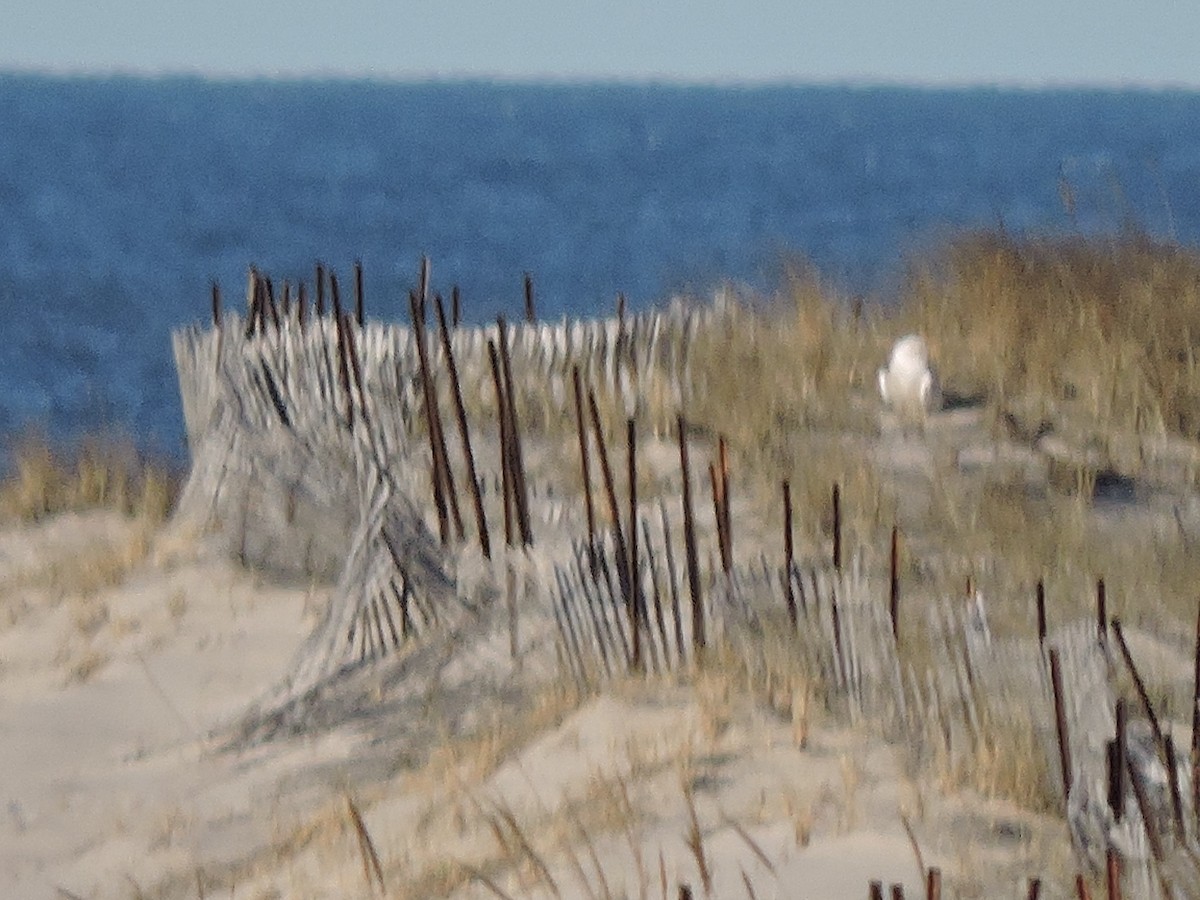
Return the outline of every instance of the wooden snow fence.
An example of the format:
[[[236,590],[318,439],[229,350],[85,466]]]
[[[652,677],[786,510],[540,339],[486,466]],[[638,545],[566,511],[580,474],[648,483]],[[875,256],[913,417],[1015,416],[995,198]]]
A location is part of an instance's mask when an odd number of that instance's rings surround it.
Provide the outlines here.
[[[1003,745],[1005,736],[1027,734],[1044,770],[1056,777],[1082,869],[1095,877],[1117,858],[1127,896],[1180,895],[1173,885],[1196,885],[1198,813],[1191,755],[1169,742],[1146,696],[1124,698],[1118,688],[1137,670],[1118,626],[1099,621],[1047,630],[1043,603],[1035,636],[994,639],[983,597],[945,597],[906,613],[900,607],[894,540],[890,574],[872,571],[841,540],[836,487],[832,559],[794,559],[789,539],[783,561],[735,559],[726,463],[711,466],[720,557],[702,566],[690,513],[688,456],[682,417],[678,420],[684,507],[682,530],[662,503],[652,516],[631,491],[626,520],[608,483],[611,520],[625,520],[624,541],[568,515],[561,521],[581,531],[559,556],[529,556],[527,538],[515,536],[503,567],[543,586],[518,598],[509,575],[508,604],[499,603],[498,573],[481,589],[465,590],[456,569],[465,542],[434,536],[429,499],[433,473],[426,400],[450,410],[449,358],[440,341],[429,339],[425,369],[437,379],[426,391],[414,330],[345,314],[304,317],[302,304],[269,317],[258,290],[252,315],[218,314],[214,328],[183,328],[173,339],[193,468],[175,515],[216,535],[236,559],[283,575],[335,581],[329,605],[282,680],[248,713],[240,728],[242,741],[311,728],[375,702],[343,687],[385,657],[387,683],[410,692],[444,677],[448,648],[456,647],[462,697],[502,696],[477,689],[516,656],[518,605],[545,599],[549,643],[562,674],[587,691],[628,672],[668,672],[697,664],[709,648],[730,647],[744,665],[770,670],[781,651],[835,714],[880,727],[922,763],[959,773],[980,765],[981,754],[1028,753],[1029,747]],[[643,398],[657,391],[683,409],[688,395],[690,346],[712,310],[681,309],[598,322],[523,323],[451,330],[447,336],[463,400],[478,430],[501,416],[489,350],[498,346],[517,382],[517,406],[585,426],[582,383],[608,391],[635,421]],[[491,488],[522,474],[518,459],[516,472],[477,472],[475,486],[493,507],[505,503]],[[533,534],[562,512],[533,486]],[[924,650],[917,655],[904,637],[920,631]],[[630,425],[630,475],[635,472]]]
[[[1027,775],[1031,789],[1058,791],[1082,873],[1099,880],[1114,865],[1127,896],[1190,896],[1187,888],[1200,883],[1197,861],[1199,812],[1189,755],[1157,730],[1149,701],[1120,728],[1116,708],[1139,701],[1121,700],[1118,685],[1130,667],[1118,624],[1099,631],[1095,620],[1049,629],[1047,635],[994,639],[983,596],[941,598],[921,613],[928,646],[917,659],[894,631],[889,594],[892,580],[864,570],[857,557],[841,571],[824,559],[780,566],[764,558],[733,566],[728,573],[713,559],[704,574],[703,620],[711,641],[728,646],[739,661],[769,679],[798,675],[815,686],[827,709],[850,723],[869,723],[904,747],[917,767],[968,776],[1009,753],[1009,765],[1050,773],[1054,783],[1038,785],[1036,775]],[[577,542],[571,560],[556,565],[554,600],[559,656],[564,673],[586,691],[635,671],[666,672],[693,665],[700,652],[694,645],[696,617],[686,604],[682,554],[664,504],[657,515],[639,520],[644,551],[638,565],[636,613],[631,616],[619,577],[620,551],[612,537],[600,538],[590,554],[584,541]],[[643,650],[640,664],[631,648],[639,642]],[[792,667],[779,666],[781,646]],[[794,625],[789,614],[789,597],[797,607]],[[1116,746],[1124,748],[1115,769]]]
[[[440,544],[428,526],[430,474],[427,405],[449,408],[461,398],[477,418],[499,415],[490,375],[489,347],[500,346],[507,370],[518,374],[522,403],[541,402],[543,417],[569,415],[568,380],[576,367],[633,404],[640,391],[657,390],[683,397],[689,347],[707,311],[677,305],[668,310],[612,320],[541,322],[450,329],[444,334],[455,364],[457,399],[447,376],[450,360],[441,342],[426,336],[424,366],[412,327],[363,321],[360,302],[353,317],[340,309],[335,289],[329,315],[315,315],[301,303],[278,310],[265,279],[252,273],[248,316],[222,312],[214,290],[214,327],[186,327],[172,336],[192,466],[174,518],[210,535],[241,563],[283,577],[336,583],[328,608],[281,682],[248,714],[243,733],[264,738],[284,727],[298,728],[323,685],[400,649],[420,634],[457,626],[478,612],[478,597],[460,597],[454,567],[462,545]],[[467,488],[487,497],[488,472]],[[556,514],[544,503],[538,521]]]

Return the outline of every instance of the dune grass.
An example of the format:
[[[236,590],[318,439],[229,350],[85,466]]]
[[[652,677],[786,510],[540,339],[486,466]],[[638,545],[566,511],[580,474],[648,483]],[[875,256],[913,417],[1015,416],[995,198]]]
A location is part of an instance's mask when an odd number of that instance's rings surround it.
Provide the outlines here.
[[[62,448],[53,446],[45,436],[37,432],[30,432],[12,441],[12,474],[0,486],[0,520],[27,522],[39,520],[59,513],[92,509],[111,509],[128,516],[156,523],[163,521],[169,513],[180,485],[180,474],[173,466],[138,449],[131,438],[95,434],[84,438],[74,447]]]
[[[871,429],[872,419],[855,397],[874,393],[874,374],[895,338],[910,331],[925,335],[950,397],[983,401],[994,411],[1041,415],[1057,426],[1082,429],[1103,437],[1158,436],[1200,440],[1200,376],[1195,345],[1200,332],[1200,251],[1136,236],[1016,238],[996,231],[966,234],[912,263],[896,299],[863,307],[832,289],[806,268],[795,267],[780,290],[770,297],[739,296],[726,322],[703,335],[695,350],[698,384],[688,417],[727,436],[742,453],[755,453],[755,462],[778,468],[788,463],[786,436],[807,428]]]
[[[1115,543],[1092,516],[1096,484],[1112,476],[1186,495],[1200,476],[1200,381],[1194,342],[1200,334],[1200,251],[1139,236],[1018,238],[995,231],[965,234],[912,263],[895,299],[860,307],[799,266],[774,295],[736,297],[725,318],[701,336],[694,349],[695,391],[685,414],[702,433],[728,437],[737,490],[754,494],[779,522],[779,482],[790,479],[797,508],[797,527],[818,543],[825,530],[831,483],[844,482],[844,506],[853,542],[880,549],[896,516],[916,545],[1001,562],[1015,582],[1031,587],[1038,577],[1109,575],[1123,589],[1156,589],[1176,611],[1190,610],[1191,598],[1179,593],[1200,577],[1182,530],[1171,539],[1142,529]],[[933,456],[934,470],[927,473],[929,503],[918,521],[897,512],[897,484],[889,483],[868,456],[881,434],[874,374],[894,340],[910,331],[925,335],[951,403],[976,407],[993,438],[1041,449],[1048,474],[1035,488],[1001,474],[963,474],[952,457]],[[957,582],[972,571],[967,565],[952,574]]]
[[[1200,437],[1200,375],[1196,363],[1195,339],[1200,333],[1200,252],[1136,235],[1108,238],[1065,237],[1022,240],[998,233],[978,233],[958,239],[935,256],[914,266],[903,298],[902,316],[926,335],[950,385],[965,393],[981,392],[997,403],[1023,399],[1042,404],[1049,414],[1070,417],[1085,427],[1108,431],[1173,434],[1193,440]]]

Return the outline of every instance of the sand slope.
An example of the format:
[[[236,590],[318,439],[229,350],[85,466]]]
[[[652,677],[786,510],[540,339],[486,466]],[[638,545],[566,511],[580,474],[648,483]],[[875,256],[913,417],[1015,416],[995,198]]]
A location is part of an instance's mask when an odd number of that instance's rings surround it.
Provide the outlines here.
[[[108,514],[73,515],[0,535],[2,626],[0,630],[0,894],[9,898],[187,896],[227,889],[248,897],[344,897],[370,894],[344,796],[354,796],[377,852],[390,896],[495,896],[487,881],[510,896],[656,896],[685,882],[703,895],[699,848],[716,896],[802,897],[862,897],[870,878],[903,885],[915,897],[920,875],[901,816],[911,819],[928,865],[939,865],[966,891],[975,876],[961,861],[987,851],[991,875],[1035,870],[1062,841],[1038,843],[1033,836],[1056,825],[976,800],[942,801],[937,786],[909,781],[897,751],[869,735],[823,727],[817,714],[751,702],[716,677],[691,685],[621,685],[581,706],[550,693],[525,710],[499,711],[494,736],[428,747],[428,764],[382,766],[380,748],[346,725],[315,739],[279,741],[241,753],[221,752],[209,736],[273,682],[311,625],[321,591],[261,584],[251,573],[193,551],[187,541],[145,538],[138,525]],[[125,565],[101,578],[88,569],[131,548]]]

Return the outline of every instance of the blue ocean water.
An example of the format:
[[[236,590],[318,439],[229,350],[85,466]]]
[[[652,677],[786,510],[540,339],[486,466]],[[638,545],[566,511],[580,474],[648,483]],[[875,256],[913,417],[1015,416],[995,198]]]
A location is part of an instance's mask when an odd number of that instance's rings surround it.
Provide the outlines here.
[[[156,450],[182,456],[182,429],[168,338],[171,328],[207,316],[209,279],[218,278],[230,303],[241,303],[247,264],[295,281],[309,277],[316,259],[347,272],[356,256],[364,261],[368,314],[399,318],[422,252],[432,257],[435,287],[461,286],[467,318],[481,320],[521,310],[522,272],[533,272],[542,316],[610,311],[617,290],[642,307],[685,289],[702,293],[726,278],[766,289],[777,282],[787,257],[802,255],[850,291],[888,291],[907,255],[961,228],[1002,225],[1012,230],[1117,229],[1131,223],[1153,234],[1194,242],[1200,237],[1200,92],[762,86],[552,85],[322,81],[221,83],[199,79],[69,78],[0,74],[0,308],[7,326],[0,344],[0,439],[35,425],[60,440],[114,425]],[[1075,216],[1066,214],[1059,191],[1064,176],[1076,192]]]

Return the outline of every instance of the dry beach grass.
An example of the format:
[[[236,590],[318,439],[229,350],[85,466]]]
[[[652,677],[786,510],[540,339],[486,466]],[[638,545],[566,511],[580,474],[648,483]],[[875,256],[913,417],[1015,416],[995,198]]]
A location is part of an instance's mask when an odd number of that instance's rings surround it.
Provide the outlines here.
[[[791,481],[799,556],[809,561],[828,556],[831,485],[841,485],[846,543],[868,572],[886,573],[888,533],[899,525],[906,618],[900,633],[910,660],[939,654],[919,610],[972,585],[983,591],[996,637],[1031,635],[1034,584],[1045,581],[1052,619],[1060,623],[1091,615],[1096,578],[1107,581],[1109,612],[1139,629],[1134,651],[1147,658],[1148,690],[1168,721],[1190,705],[1187,677],[1200,568],[1197,484],[1200,390],[1192,337],[1200,334],[1200,254],[1139,237],[1019,239],[990,233],[964,236],[912,266],[896,305],[860,308],[800,266],[771,298],[727,295],[722,312],[696,339],[686,414],[705,465],[720,434],[728,440],[738,554],[781,554],[780,482]],[[448,734],[416,759],[368,769],[343,762],[334,791],[274,795],[259,850],[223,867],[187,853],[173,836],[181,814],[162,809],[153,840],[167,848],[150,869],[158,889],[124,886],[128,896],[197,896],[225,889],[250,897],[672,896],[678,882],[715,897],[767,896],[801,883],[825,885],[807,896],[865,896],[868,875],[920,890],[912,845],[947,872],[946,897],[994,896],[1036,873],[1064,897],[1078,868],[1062,818],[1058,774],[1042,752],[1032,722],[986,706],[968,754],[919,754],[827,702],[833,691],[778,627],[752,649],[719,645],[695,668],[607,684],[597,695],[556,684],[470,734]],[[70,512],[102,506],[133,527],[107,531],[133,550],[93,543],[88,553],[64,552],[36,575],[6,577],[0,598],[11,637],[31,622],[66,630],[50,690],[85,691],[122,677],[134,646],[144,669],[155,641],[207,640],[197,659],[237,641],[206,617],[202,636],[186,630],[211,600],[204,586],[217,571],[231,598],[226,614],[264,630],[278,610],[310,605],[280,593],[257,617],[255,574],[155,562],[156,527],[169,513],[173,487],[167,471],[128,451],[89,447],[67,462],[42,443],[26,442],[0,495],[11,532],[52,526]],[[925,335],[953,407],[911,436],[880,417],[874,374],[895,338],[911,331]],[[521,399],[531,443],[549,448],[539,474],[573,497],[579,491],[571,418],[537,414],[533,392]],[[195,577],[154,593],[162,616],[143,609],[134,629],[123,590],[188,572]],[[674,473],[666,463],[638,487],[642,499],[675,498]],[[615,444],[625,412],[616,398],[599,397],[609,436]],[[672,399],[645,397],[646,424],[673,422]],[[296,615],[273,660],[282,665],[305,621]],[[35,612],[49,584],[67,616]],[[160,692],[183,692],[159,669]],[[840,879],[856,857],[854,892]],[[63,872],[88,872],[77,858]]]

